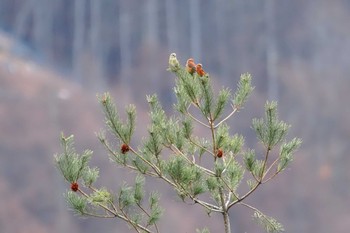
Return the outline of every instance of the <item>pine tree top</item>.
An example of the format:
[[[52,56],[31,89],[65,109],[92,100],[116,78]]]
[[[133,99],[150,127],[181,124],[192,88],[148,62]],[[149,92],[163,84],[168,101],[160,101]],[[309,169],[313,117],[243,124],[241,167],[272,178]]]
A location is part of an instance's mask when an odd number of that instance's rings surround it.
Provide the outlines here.
[[[150,120],[147,135],[137,147],[130,145],[135,130],[136,112],[135,106],[129,105],[126,109],[126,119],[121,119],[109,93],[97,96],[105,115],[106,126],[114,141],[107,139],[106,132],[99,133],[98,137],[112,160],[119,165],[134,171],[138,174],[133,185],[123,184],[118,192],[114,193],[105,188],[95,188],[95,182],[99,175],[99,169],[89,167],[92,151],[88,150],[79,155],[74,149],[73,136],[61,137],[63,152],[55,156],[56,165],[66,181],[71,184],[71,190],[65,194],[68,204],[77,214],[107,218],[119,218],[125,221],[137,232],[161,232],[157,224],[163,211],[159,204],[159,194],[153,191],[146,194],[144,188],[145,176],[161,179],[176,191],[179,197],[185,202],[199,205],[209,213],[221,213],[223,217],[223,225],[226,233],[231,232],[229,211],[233,206],[242,205],[252,210],[254,219],[268,232],[282,232],[283,228],[281,224],[246,202],[246,198],[256,191],[261,185],[271,180],[286,168],[293,159],[293,154],[302,142],[296,137],[287,143],[286,136],[290,125],[278,119],[277,102],[267,102],[265,106],[265,118],[253,119],[252,124],[258,139],[265,146],[265,154],[257,156],[254,150],[244,147],[244,136],[237,134],[231,135],[227,120],[235,115],[244,105],[254,88],[251,84],[252,78],[248,73],[242,74],[234,94],[227,87],[216,93],[212,90],[210,73],[205,72],[202,64],[196,64],[192,58],[188,59],[185,66],[181,65],[174,52],[169,57],[169,71],[176,75],[174,91],[178,101],[173,105],[178,112],[170,117],[166,115],[156,95],[147,96]],[[208,131],[206,135],[195,135],[194,127],[202,127]],[[244,193],[240,190],[239,186],[248,186],[248,191]],[[278,155],[271,155],[271,150],[276,150]],[[208,228],[204,230],[199,232],[208,232]],[[277,144],[281,147],[276,149]]]

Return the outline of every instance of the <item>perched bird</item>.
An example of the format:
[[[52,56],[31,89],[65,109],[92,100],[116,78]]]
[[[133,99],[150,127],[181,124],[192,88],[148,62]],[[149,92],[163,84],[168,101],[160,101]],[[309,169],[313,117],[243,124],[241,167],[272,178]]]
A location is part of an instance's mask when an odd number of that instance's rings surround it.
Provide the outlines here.
[[[169,57],[169,70],[172,71],[177,71],[180,67],[179,61],[178,61],[175,53],[171,53]]]
[[[189,58],[186,63],[186,69],[192,76],[196,71],[196,65],[193,58]]]
[[[202,77],[203,76],[207,73],[203,70],[203,68],[202,64],[198,63],[196,66],[196,71],[198,75]]]

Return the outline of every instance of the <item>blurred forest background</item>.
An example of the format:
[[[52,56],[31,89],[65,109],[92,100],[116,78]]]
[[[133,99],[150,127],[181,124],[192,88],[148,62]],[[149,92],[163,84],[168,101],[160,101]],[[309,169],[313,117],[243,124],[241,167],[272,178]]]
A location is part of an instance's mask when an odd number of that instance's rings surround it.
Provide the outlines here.
[[[137,133],[132,141],[136,145],[145,133],[148,107],[145,98],[146,94],[157,93],[168,113],[172,113],[174,76],[166,71],[169,53],[176,52],[183,65],[190,56],[202,64],[212,77],[216,88],[223,86],[235,89],[240,73],[252,72],[255,90],[244,108],[229,122],[232,131],[243,134],[249,147],[262,149],[250,125],[252,117],[262,117],[265,100],[278,100],[280,118],[293,125],[288,137],[301,137],[304,141],[290,168],[275,180],[259,190],[248,200],[267,214],[275,217],[286,227],[286,232],[325,233],[348,233],[350,228],[350,142],[350,108],[349,104],[350,92],[350,0],[321,0],[315,1],[293,0],[143,0],[0,0],[0,224],[0,232],[19,233],[26,232],[47,233],[78,232],[91,233],[127,232],[127,228],[124,223],[117,220],[85,219],[74,217],[67,207],[62,194],[69,187],[59,175],[53,163],[53,154],[59,152],[59,136],[61,131],[75,135],[77,150],[89,148],[95,151],[93,163],[101,168],[100,184],[116,191],[124,179],[130,180],[133,175],[111,163],[94,134],[103,127],[103,116],[96,99],[96,93],[111,91],[120,110],[129,103],[136,104],[138,113]],[[212,232],[222,232],[221,216],[213,214],[210,219],[200,207],[184,205],[164,183],[156,181],[150,183],[149,188],[161,190],[165,213],[160,225],[168,233],[194,231],[207,225]],[[251,222],[251,213],[240,207],[231,211],[232,228],[235,233],[258,233],[262,230]]]

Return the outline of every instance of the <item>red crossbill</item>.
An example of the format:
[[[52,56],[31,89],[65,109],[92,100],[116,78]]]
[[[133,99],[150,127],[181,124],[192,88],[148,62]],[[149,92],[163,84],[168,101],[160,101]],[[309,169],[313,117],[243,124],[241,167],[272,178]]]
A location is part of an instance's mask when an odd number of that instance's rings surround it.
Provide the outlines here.
[[[203,70],[202,65],[203,64],[198,63],[196,67],[196,71],[198,75],[202,77],[203,76],[207,73]]]
[[[192,76],[196,71],[196,65],[193,58],[189,58],[186,63],[186,69]]]

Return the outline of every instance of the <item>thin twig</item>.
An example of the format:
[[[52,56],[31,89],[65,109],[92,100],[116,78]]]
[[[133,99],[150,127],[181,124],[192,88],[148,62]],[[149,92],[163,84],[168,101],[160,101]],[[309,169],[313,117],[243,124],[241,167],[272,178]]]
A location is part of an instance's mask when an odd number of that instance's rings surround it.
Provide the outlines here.
[[[270,219],[266,217],[266,215],[256,208],[250,205],[243,202],[240,202],[242,203],[238,203],[253,210],[261,214],[264,218],[265,219],[272,225],[274,225],[274,223],[269,220]]]
[[[208,128],[210,128],[210,126],[204,123],[192,115],[191,113],[187,112],[188,117],[189,116],[194,120],[200,124]]]
[[[110,144],[108,144],[106,139],[102,139],[104,140],[100,140],[109,153],[115,157],[116,159],[118,156],[119,155],[115,153],[109,145]],[[138,171],[140,172],[138,168],[129,164],[124,163],[120,162],[120,164],[121,164],[125,167],[133,170]],[[155,173],[151,173],[153,172],[146,171],[145,175],[146,174],[150,176],[156,177],[159,176]]]
[[[268,158],[269,156],[270,149],[268,148],[267,148],[264,161],[263,163],[263,167],[259,178],[260,178],[260,181],[261,183],[266,173],[265,172],[266,167]]]
[[[272,163],[266,171],[265,175],[267,175],[273,166],[278,162],[280,158],[279,157],[275,159],[273,163]],[[271,178],[272,177],[268,178],[271,179]],[[279,173],[278,171],[277,173]]]
[[[229,189],[230,193],[232,193],[236,199],[237,200],[240,198],[238,196],[234,191],[224,179],[224,178],[220,176],[220,178],[227,188]]]
[[[179,154],[187,160],[190,164],[195,166],[200,169],[204,170],[207,174],[214,176],[215,174],[214,172],[206,168],[201,166],[193,161],[192,161],[181,151],[174,145],[169,146],[171,147],[167,147],[174,152]],[[174,151],[175,150],[177,151]]]
[[[276,172],[271,176],[261,183],[263,183],[263,184],[268,182],[281,172],[283,170],[276,170]],[[276,162],[280,160],[279,159],[278,157],[270,166],[267,170],[265,176],[269,171],[272,167],[273,167],[275,163],[278,163]]]
[[[110,215],[103,215],[86,212],[83,212],[83,214],[91,217],[104,218],[116,218],[116,216]]]
[[[215,205],[208,203],[197,198],[193,196],[192,195],[192,194],[188,192],[186,188],[185,188],[180,184],[178,184],[178,187],[182,189],[182,190],[185,194],[186,195],[192,200],[196,203],[204,207],[210,211],[214,212],[218,212],[223,213],[223,210],[219,207]]]
[[[216,128],[222,124],[224,122],[230,118],[238,109],[239,108],[232,106],[234,105],[231,105],[233,109],[233,111],[227,116],[215,125],[214,128]]]
[[[142,207],[142,204],[141,206],[138,202],[137,205],[150,219],[151,215]],[[154,223],[155,228],[157,233],[159,233],[159,231],[158,227],[156,223]],[[149,226],[149,224],[146,225]]]
[[[218,212],[222,213],[221,207],[220,209],[219,207],[212,204],[208,203],[204,201],[202,201],[194,197],[190,196],[190,197],[194,202],[199,204],[204,207],[210,211],[214,212]]]
[[[200,148],[204,150],[208,153],[212,155],[214,157],[215,157],[214,153],[201,145],[196,142],[191,138],[189,139],[191,143]]]
[[[268,182],[272,179],[281,172],[279,171],[276,172],[270,177],[261,183],[263,183],[264,184]]]
[[[240,198],[230,204],[228,208],[229,208],[236,204],[241,202],[250,195],[262,184],[262,180],[264,175],[264,172],[266,165],[269,154],[270,149],[267,149],[265,156],[265,157],[262,170],[262,175],[261,173],[258,181],[257,179],[257,182],[255,186],[251,189],[244,195]],[[254,174],[253,175],[255,178]]]
[[[231,208],[234,205],[241,202],[249,196],[258,188],[261,183],[262,182],[258,182],[257,184],[244,195],[240,198],[234,201],[228,205],[227,209]]]
[[[210,125],[211,134],[212,138],[213,146],[214,160],[216,160],[216,155],[215,157],[216,149],[217,149],[216,146],[215,131],[213,124],[214,123],[210,114],[210,119],[208,120]]]
[[[107,212],[109,212],[109,213],[113,215],[111,216],[118,217],[118,213],[115,212],[106,206],[100,203],[95,203]],[[91,197],[83,191],[79,188],[78,187],[78,192],[82,194],[84,197],[89,198]]]
[[[260,181],[256,175],[251,171],[250,172],[251,176],[252,175],[256,182],[260,182]]]
[[[275,164],[279,161],[280,158],[279,157],[275,159],[275,160],[269,167],[266,171],[266,175],[269,171],[274,165]]]
[[[115,123],[113,119],[113,115],[109,108],[109,107],[106,106],[108,105],[103,105],[105,109],[105,111],[107,114],[107,118],[111,124],[112,132],[116,132],[117,134],[118,135],[114,134],[117,138],[121,140],[125,143],[124,139],[122,135],[118,130],[118,128]],[[108,123],[106,124],[110,126]]]
[[[238,203],[249,208],[260,213],[263,213],[261,211],[254,207],[246,203],[242,202]]]
[[[157,166],[156,166],[152,163],[147,160],[136,151],[130,146],[130,148],[129,146],[131,152],[133,153],[138,157],[144,162],[152,168],[156,174],[158,174],[159,177],[161,173],[161,172]]]
[[[229,204],[231,199],[232,193],[233,192],[229,192],[227,200],[225,204],[227,207]]]
[[[129,222],[130,225],[139,233],[140,233],[140,229],[139,231],[138,226],[139,224],[136,223],[130,219],[122,208],[119,209],[121,209],[121,213],[122,213],[124,218],[125,218],[127,222]]]

